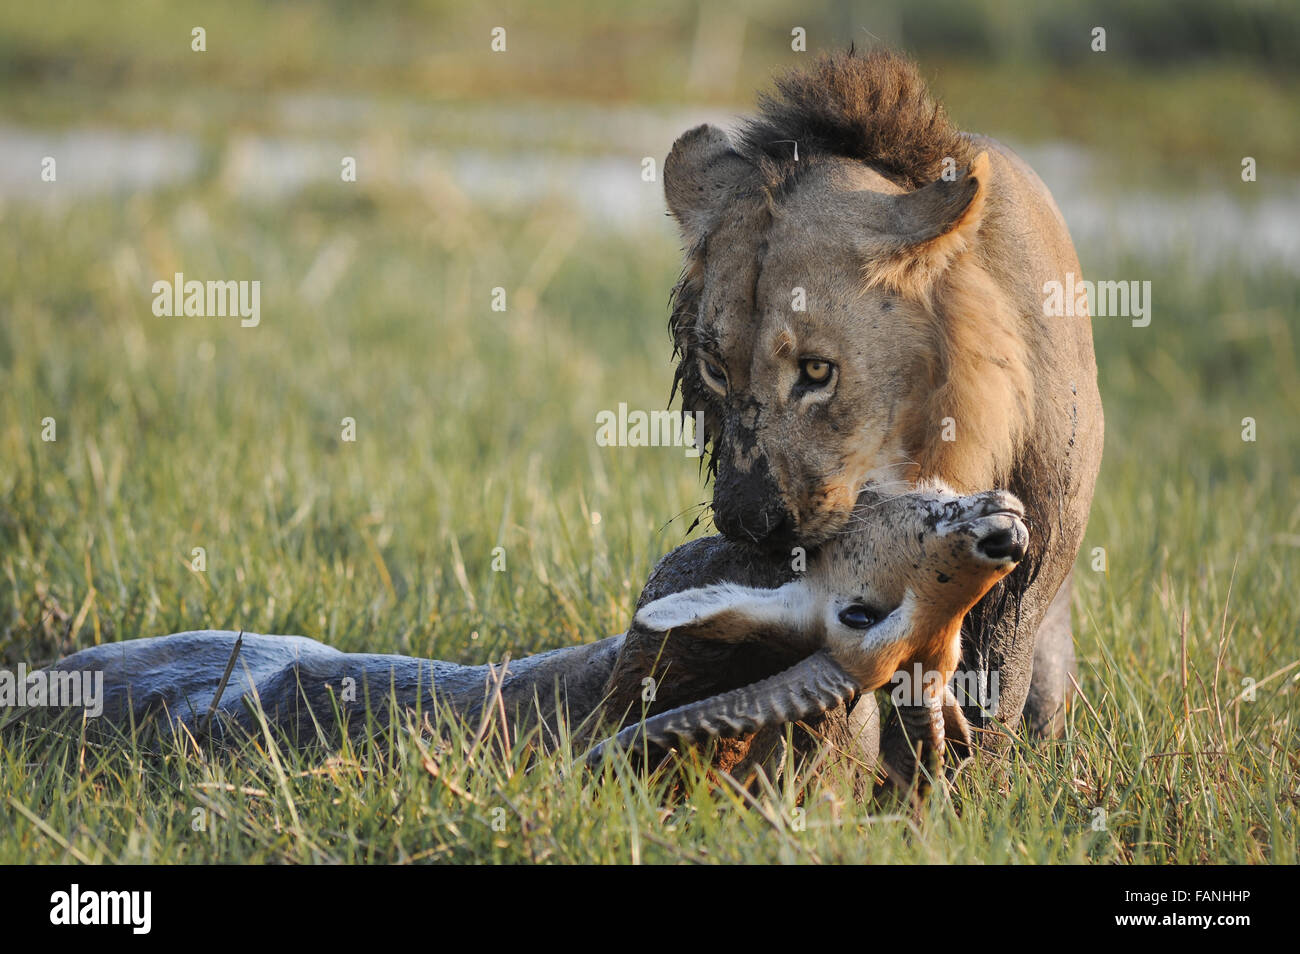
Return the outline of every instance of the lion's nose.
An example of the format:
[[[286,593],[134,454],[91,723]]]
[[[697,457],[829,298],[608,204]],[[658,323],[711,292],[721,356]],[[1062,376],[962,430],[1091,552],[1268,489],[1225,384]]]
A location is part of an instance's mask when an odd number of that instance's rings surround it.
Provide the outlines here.
[[[794,521],[790,514],[779,506],[759,508],[757,512],[746,513],[737,508],[718,509],[715,504],[715,525],[727,538],[770,548],[781,548],[794,538]]]
[[[714,491],[713,508],[715,526],[729,539],[771,548],[784,546],[794,535],[795,519],[783,504],[780,486],[770,471],[766,457],[757,456],[743,472],[737,468],[730,454],[724,453],[720,458]]]

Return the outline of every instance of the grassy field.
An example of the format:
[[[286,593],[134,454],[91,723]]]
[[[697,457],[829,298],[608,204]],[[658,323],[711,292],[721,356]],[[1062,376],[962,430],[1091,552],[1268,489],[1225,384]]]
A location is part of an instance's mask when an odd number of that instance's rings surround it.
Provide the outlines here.
[[[95,642],[205,627],[306,634],[346,649],[402,652],[470,662],[585,641],[621,630],[654,559],[681,541],[703,492],[693,463],[673,449],[597,449],[593,440],[595,410],[618,405],[662,407],[668,393],[665,296],[677,266],[672,245],[581,234],[557,251],[555,213],[512,221],[383,192],[306,192],[275,213],[232,205],[213,189],[81,205],[61,216],[15,209],[0,240],[0,299],[1,660],[39,664]],[[518,761],[444,756],[436,778],[410,738],[388,751],[349,751],[326,765],[262,745],[235,756],[176,751],[162,757],[35,733],[9,742],[0,759],[0,861],[477,860],[1296,861],[1298,615],[1291,585],[1300,571],[1294,410],[1300,403],[1294,331],[1300,286],[1294,276],[1132,266],[1151,277],[1160,303],[1149,329],[1098,318],[1096,328],[1109,439],[1075,601],[1083,696],[1063,742],[1023,747],[1008,796],[977,768],[959,780],[960,809],[934,798],[922,826],[871,814],[832,783],[807,795],[804,831],[793,831],[796,792],[782,788],[752,803],[733,790],[694,786],[671,814],[660,805],[659,781],[628,772],[596,782],[562,774],[562,758],[524,774]],[[149,279],[182,268],[191,275],[263,276],[262,325],[242,330],[235,319],[155,318]],[[328,297],[304,280],[329,242],[344,242]],[[490,288],[510,288],[506,314],[490,311]],[[195,808],[228,820],[192,831]],[[207,549],[206,573],[187,568],[194,546]],[[509,571],[491,572],[491,549],[505,547]],[[1089,553],[1104,546],[1109,572],[1092,572]],[[1242,442],[1240,420],[1255,417],[1259,440]],[[356,418],[357,441],[342,442],[340,421]],[[44,417],[56,419],[57,441],[40,439]],[[506,831],[493,831],[494,807],[508,810]]]
[[[16,7],[0,15],[0,118],[23,126],[103,124],[190,132],[201,145],[200,173],[180,186],[50,203],[0,200],[0,668],[40,665],[94,643],[208,627],[307,635],[345,650],[407,653],[469,663],[590,641],[622,630],[654,561],[682,541],[709,492],[680,448],[598,448],[593,437],[598,410],[665,407],[671,378],[666,299],[680,263],[668,231],[601,233],[558,204],[500,213],[445,185],[320,182],[265,202],[233,193],[223,178],[227,134],[274,131],[278,114],[262,86],[290,89],[331,82],[381,98],[589,95],[619,103],[678,102],[696,20],[692,2],[673,23],[593,19],[572,44],[516,42],[528,69],[496,81],[444,31],[422,48],[410,24],[453,9],[439,2],[394,5],[404,13],[323,23],[301,5],[238,3],[212,14],[212,33],[248,41],[195,62],[183,47],[191,19],[146,2],[150,17],[48,16]],[[1296,863],[1300,796],[1300,495],[1300,343],[1300,277],[1243,249],[1207,267],[1190,234],[1185,255],[1146,256],[1140,248],[1080,247],[1084,267],[1153,283],[1152,325],[1095,319],[1107,450],[1076,578],[1075,627],[1082,693],[1062,741],[1018,745],[1008,788],[979,764],[962,773],[951,798],[932,797],[919,822],[853,800],[847,780],[833,778],[802,793],[787,782],[756,794],[706,783],[695,765],[679,798],[666,799],[668,780],[619,765],[597,779],[570,772],[563,752],[528,767],[524,748],[506,758],[457,734],[440,751],[400,728],[380,744],[303,757],[265,736],[234,752],[110,743],[22,728],[0,741],[0,863],[421,861]],[[933,70],[956,118],[973,128],[1089,141],[1127,182],[1169,180],[1169,169],[1235,170],[1248,142],[1267,180],[1297,169],[1300,130],[1289,113],[1297,80],[1230,62],[1192,71],[1090,73],[1088,62],[1056,70],[1017,60],[983,66],[955,60]],[[154,316],[151,284],[180,270],[188,277],[261,280],[261,323]],[[729,90],[691,94],[713,105],[749,102],[789,29],[766,4]],[[637,72],[623,62],[635,43],[676,52]],[[494,287],[507,289],[507,312],[491,310]],[[206,572],[190,570],[193,548],[205,548]],[[496,546],[506,549],[507,572],[490,568]],[[355,419],[356,441],[342,441],[343,418]]]

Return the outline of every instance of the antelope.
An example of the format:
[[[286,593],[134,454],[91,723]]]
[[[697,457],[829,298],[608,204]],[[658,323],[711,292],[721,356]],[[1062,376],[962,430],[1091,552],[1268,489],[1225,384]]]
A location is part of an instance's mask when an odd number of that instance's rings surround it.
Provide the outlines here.
[[[499,710],[517,736],[540,725],[546,738],[555,738],[564,721],[596,739],[606,725],[622,728],[587,751],[586,764],[597,765],[613,747],[660,751],[713,739],[742,741],[792,722],[811,723],[865,702],[904,668],[919,663],[928,674],[918,700],[898,708],[913,744],[909,752],[885,758],[885,770],[900,785],[926,784],[917,773],[923,765],[932,779],[941,766],[946,739],[969,746],[970,729],[947,683],[958,664],[963,614],[1015,567],[1028,547],[1028,530],[1019,500],[1001,490],[961,497],[939,484],[899,494],[863,492],[850,525],[810,555],[803,571],[716,537],[697,539],[674,550],[657,566],[628,631],[593,643],[543,652],[501,665],[468,666],[405,656],[341,652],[310,638],[204,630],[102,645],[76,652],[51,668],[57,672],[102,672],[101,719],[125,727],[164,713],[169,725],[219,739],[234,730],[256,731],[260,717],[298,739],[310,740],[338,714],[346,727],[353,713],[367,706],[387,720],[398,710],[444,706],[465,721]],[[657,673],[660,690],[648,714],[635,704],[649,673]]]

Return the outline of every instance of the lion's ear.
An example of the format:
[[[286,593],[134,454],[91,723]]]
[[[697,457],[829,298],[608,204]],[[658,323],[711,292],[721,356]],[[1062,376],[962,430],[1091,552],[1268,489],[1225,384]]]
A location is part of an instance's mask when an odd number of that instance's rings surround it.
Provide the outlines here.
[[[706,124],[690,130],[677,139],[664,164],[664,188],[668,208],[677,221],[688,244],[697,242],[713,227],[717,214],[752,168],[734,149],[726,133],[716,127]]]
[[[940,179],[914,191],[883,198],[874,218],[884,226],[884,234],[874,234],[862,243],[869,284],[920,297],[928,297],[929,290],[955,257],[973,245],[983,217],[991,172],[988,152],[980,152],[963,175],[951,181]]]

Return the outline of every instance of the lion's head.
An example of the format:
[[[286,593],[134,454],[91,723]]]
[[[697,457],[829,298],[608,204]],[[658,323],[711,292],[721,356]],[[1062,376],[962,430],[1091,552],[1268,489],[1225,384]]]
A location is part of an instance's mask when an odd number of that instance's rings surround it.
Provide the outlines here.
[[[674,293],[671,326],[679,361],[676,378],[686,410],[703,412],[714,477],[714,521],[725,536],[775,547],[819,544],[845,526],[863,486],[900,487],[933,476],[964,492],[995,487],[1005,476],[1032,411],[1026,353],[1007,299],[979,262],[980,232],[992,215],[990,159],[949,123],[909,61],[889,53],[851,54],[823,58],[812,71],[788,75],[734,138],[709,125],[690,130],[675,143],[664,169],[666,199],[686,241],[685,267]]]

